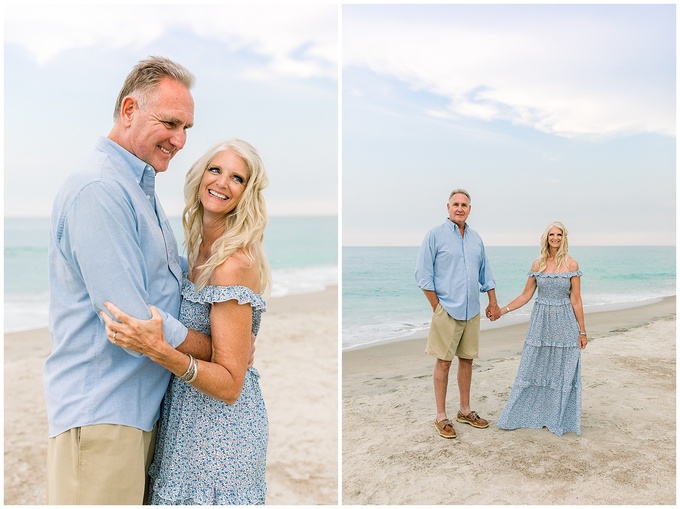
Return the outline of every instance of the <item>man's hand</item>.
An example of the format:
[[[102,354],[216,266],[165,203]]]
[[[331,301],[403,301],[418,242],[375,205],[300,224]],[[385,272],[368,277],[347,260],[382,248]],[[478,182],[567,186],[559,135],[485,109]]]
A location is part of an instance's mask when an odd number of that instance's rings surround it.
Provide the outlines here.
[[[489,304],[486,310],[486,316],[492,321],[497,320],[501,315],[501,311],[498,305],[496,295],[495,288],[487,290],[487,294],[489,299]]]
[[[434,312],[435,312],[437,307],[439,304],[439,300],[435,292],[430,290],[424,290],[423,288],[422,292],[423,291],[433,311]]]
[[[494,321],[501,317],[501,311],[497,303],[490,303],[486,309],[486,316],[492,321]]]

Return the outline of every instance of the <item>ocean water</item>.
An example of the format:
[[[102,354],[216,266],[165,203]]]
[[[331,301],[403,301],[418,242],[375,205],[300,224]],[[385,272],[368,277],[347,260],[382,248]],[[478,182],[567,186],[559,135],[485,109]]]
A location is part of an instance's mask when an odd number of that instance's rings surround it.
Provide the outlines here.
[[[316,217],[270,217],[265,236],[265,247],[272,270],[273,283],[272,296],[276,297],[292,294],[316,292],[338,283],[338,221],[336,216],[320,216]],[[46,326],[49,299],[47,273],[47,249],[49,238],[49,218],[5,218],[4,285],[4,331],[24,330]],[[181,251],[184,238],[180,217],[170,218]]]
[[[342,251],[342,349],[346,350],[383,342],[401,340],[428,329],[432,313],[424,294],[416,285],[414,274],[418,247],[344,247]],[[676,293],[675,269],[676,255],[675,246],[653,247],[572,247],[569,252],[578,262],[583,275],[581,279],[581,292],[585,310],[590,311],[638,306]],[[536,247],[486,247],[497,287],[496,292],[500,306],[506,304],[522,292],[527,280],[527,274],[532,262],[539,254]],[[481,328],[497,327],[529,320],[533,301],[494,323],[483,317]],[[489,301],[485,294],[479,294],[483,310]]]

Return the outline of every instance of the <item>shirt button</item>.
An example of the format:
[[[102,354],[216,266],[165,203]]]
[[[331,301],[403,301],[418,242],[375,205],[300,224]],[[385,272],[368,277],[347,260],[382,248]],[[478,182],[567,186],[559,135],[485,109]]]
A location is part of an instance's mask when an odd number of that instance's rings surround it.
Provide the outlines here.
[[[146,195],[147,199],[150,199],[151,198],[150,195]]]

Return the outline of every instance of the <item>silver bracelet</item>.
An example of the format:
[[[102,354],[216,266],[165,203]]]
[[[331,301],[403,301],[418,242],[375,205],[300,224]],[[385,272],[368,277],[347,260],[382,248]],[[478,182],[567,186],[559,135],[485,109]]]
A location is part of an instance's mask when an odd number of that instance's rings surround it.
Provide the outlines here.
[[[586,335],[588,334],[584,331],[579,331],[579,335]]]
[[[180,381],[184,381],[188,383],[192,383],[196,379],[198,372],[198,365],[196,359],[191,355],[187,353],[186,355],[190,358],[190,363],[186,372],[182,376],[178,377]]]
[[[193,358],[194,368],[193,374],[190,379],[186,380],[186,382],[190,384],[194,382],[196,379],[198,375],[198,360],[194,359]]]

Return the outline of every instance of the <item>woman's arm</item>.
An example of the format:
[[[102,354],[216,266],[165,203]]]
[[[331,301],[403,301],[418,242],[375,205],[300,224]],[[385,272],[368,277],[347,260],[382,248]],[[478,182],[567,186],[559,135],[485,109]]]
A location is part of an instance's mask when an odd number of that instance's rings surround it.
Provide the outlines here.
[[[234,298],[227,301],[213,303],[211,307],[211,358],[209,362],[197,360],[198,373],[191,385],[206,394],[229,404],[235,403],[241,392],[247,369],[252,363],[252,307],[248,304],[239,304]],[[139,352],[178,376],[185,375],[191,364],[190,357],[168,345],[163,337],[162,320],[156,308],[151,307],[152,319],[145,321],[141,321],[127,315],[108,302],[106,307],[120,323],[116,323],[103,312],[102,316],[107,326],[108,337],[116,345]],[[255,289],[259,287],[259,273],[255,262],[251,262],[241,253],[236,253],[215,270],[209,284],[224,286],[240,285]],[[138,333],[142,329],[149,331],[142,334]]]
[[[501,308],[501,316],[502,316],[523,306],[530,301],[534,294],[536,289],[536,282],[534,277],[530,276],[527,281],[525,288],[522,293],[507,305]]]
[[[211,361],[196,359],[198,363],[198,375],[192,383],[199,391],[232,405],[239,397],[251,355],[251,335],[252,313],[250,305],[240,305],[234,299],[213,304],[211,314],[211,327],[213,328]],[[139,320],[126,314],[111,303],[105,303],[106,308],[119,322],[115,323],[105,312],[100,313],[107,326],[107,335],[113,344],[139,353],[169,370],[178,377],[188,372],[191,362],[189,355],[175,349],[165,341],[162,324],[163,320],[156,307],[150,306],[152,318],[148,320]]]
[[[151,344],[160,345],[160,342],[166,342],[164,335],[163,320],[162,316],[157,312],[157,317],[152,313],[152,318],[149,320],[136,320],[131,317],[114,306],[107,302],[103,305],[115,316],[118,321],[125,319],[128,327],[125,331],[126,335],[134,337],[135,341],[131,343],[131,346],[124,346],[129,350],[139,353],[144,353],[139,349],[144,349],[147,343]],[[186,339],[176,348],[180,353],[189,354],[198,359],[207,360],[211,360],[211,337],[191,329],[188,329]],[[113,332],[112,330],[107,330],[109,339]],[[121,347],[123,343],[115,343]],[[101,314],[102,318],[106,314],[102,312]],[[118,334],[122,337],[123,331]],[[149,310],[153,307],[149,305]],[[115,309],[116,314],[112,313]]]
[[[252,307],[248,304],[238,304],[237,300],[232,299],[227,301],[214,303],[211,308],[210,318],[212,343],[212,355],[211,362],[198,362],[198,376],[192,385],[202,392],[229,404],[234,404],[240,395],[249,364],[252,323]],[[215,270],[211,278],[211,284],[222,286],[244,286],[259,291],[259,271],[257,262],[249,260],[243,251],[234,254]]]
[[[579,333],[578,344],[580,349],[585,349],[588,342],[587,335],[585,334],[580,334],[586,332],[580,288],[580,276],[573,276],[571,279],[570,299],[574,312],[579,328]],[[575,271],[579,269],[578,264],[575,260],[571,259],[569,263],[569,271]]]
[[[185,341],[175,348],[176,350],[185,354],[190,354],[197,359],[206,360],[211,360],[211,337],[191,329],[188,329],[188,333]]]
[[[163,319],[158,310],[155,306],[149,306],[152,315],[150,320],[140,320],[125,313],[111,303],[105,301],[104,306],[118,322],[113,320],[108,314],[102,311],[100,315],[106,326],[107,336],[112,343],[123,348],[137,352],[160,364],[180,377],[187,369],[189,365],[189,356],[176,350],[166,342],[163,330]]]
[[[521,294],[507,305],[501,308],[501,317],[511,311],[518,309],[528,303],[534,295],[536,288],[536,281],[533,276],[529,276],[524,289]],[[535,271],[538,267],[536,261],[533,261],[530,271]]]
[[[248,367],[248,363],[250,355],[250,341],[252,322],[252,307],[248,304],[238,304],[237,300],[232,299],[227,301],[213,304],[210,317],[212,334],[212,358],[210,362],[198,361],[198,376],[192,384],[195,388],[206,394],[229,404],[235,403],[241,392]]]

